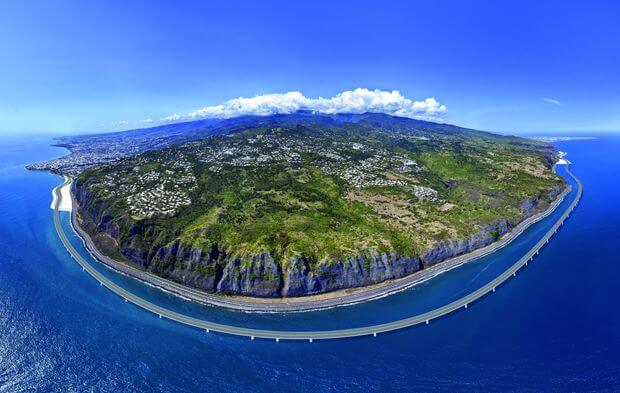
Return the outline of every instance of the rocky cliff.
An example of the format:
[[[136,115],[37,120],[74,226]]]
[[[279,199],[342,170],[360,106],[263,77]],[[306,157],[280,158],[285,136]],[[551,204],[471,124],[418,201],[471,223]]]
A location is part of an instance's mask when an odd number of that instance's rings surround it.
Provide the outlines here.
[[[321,261],[313,264],[301,257],[278,262],[269,254],[259,254],[247,259],[236,258],[214,246],[210,249],[202,249],[182,242],[169,234],[158,238],[158,245],[147,244],[141,241],[141,231],[154,229],[142,226],[135,226],[130,229],[130,242],[124,244],[120,238],[118,221],[126,218],[115,218],[105,210],[100,210],[91,196],[87,194],[78,181],[74,190],[78,204],[78,212],[82,227],[90,234],[100,250],[110,256],[122,258],[126,262],[182,284],[209,292],[260,297],[293,297],[324,293],[341,289],[365,286],[405,276],[450,258],[470,252],[490,244],[511,230],[517,223],[501,219],[488,225],[468,238],[446,240],[439,243],[419,257],[408,257],[392,253],[363,254],[339,260]],[[549,203],[537,198],[524,201],[521,206],[524,219],[546,209]],[[549,192],[548,196],[551,201],[563,190],[558,187]]]

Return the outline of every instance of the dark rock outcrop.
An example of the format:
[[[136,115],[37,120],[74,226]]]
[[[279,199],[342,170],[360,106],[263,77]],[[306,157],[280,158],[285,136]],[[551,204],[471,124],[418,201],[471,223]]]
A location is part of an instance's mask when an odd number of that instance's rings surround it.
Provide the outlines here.
[[[222,293],[244,295],[252,294],[252,296],[265,297],[280,297],[282,276],[280,267],[269,254],[259,254],[248,260],[241,260],[237,258],[227,261],[222,277],[217,286],[217,291]]]

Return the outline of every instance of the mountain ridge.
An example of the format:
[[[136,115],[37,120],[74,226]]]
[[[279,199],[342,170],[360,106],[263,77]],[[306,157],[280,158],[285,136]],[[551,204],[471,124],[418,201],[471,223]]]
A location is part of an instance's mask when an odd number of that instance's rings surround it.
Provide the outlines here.
[[[423,129],[441,133],[472,133],[493,134],[489,132],[465,128],[450,124],[393,116],[381,113],[368,112],[359,114],[347,113],[329,114],[315,113],[304,109],[290,114],[278,114],[265,116],[249,115],[223,119],[202,119],[107,133],[82,134],[55,138],[54,146],[63,147],[69,149],[69,154],[59,158],[26,166],[32,170],[44,170],[63,175],[77,175],[82,171],[96,165],[115,161],[123,157],[138,154],[145,151],[162,149],[169,146],[203,138],[212,135],[234,132],[263,124],[297,125],[304,124],[340,124],[348,122],[355,123],[389,118],[393,125],[397,122],[406,123],[409,127],[415,125]]]

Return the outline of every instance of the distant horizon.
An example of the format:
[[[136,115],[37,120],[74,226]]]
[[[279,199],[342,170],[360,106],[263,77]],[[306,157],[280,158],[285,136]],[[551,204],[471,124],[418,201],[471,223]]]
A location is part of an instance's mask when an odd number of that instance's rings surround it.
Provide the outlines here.
[[[116,1],[94,4],[68,0],[51,3],[35,0],[36,4],[4,1],[0,6],[0,135],[34,131],[51,134],[78,134],[117,131],[132,122],[216,111],[230,101],[242,107],[257,97],[271,97],[286,105],[355,105],[357,99],[387,103],[386,111],[396,104],[403,113],[439,116],[443,122],[476,129],[515,134],[549,130],[564,132],[572,130],[620,131],[620,39],[620,25],[616,21],[620,4],[602,1],[591,7],[558,0],[512,4],[481,2],[397,2],[344,4],[326,1],[228,4],[188,1],[182,5],[161,2],[148,7]]]

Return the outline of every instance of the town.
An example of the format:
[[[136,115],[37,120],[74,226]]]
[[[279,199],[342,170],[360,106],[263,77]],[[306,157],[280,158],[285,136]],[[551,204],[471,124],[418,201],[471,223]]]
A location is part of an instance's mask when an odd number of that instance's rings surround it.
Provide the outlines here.
[[[279,127],[269,130],[213,137],[187,143],[173,148],[161,150],[153,158],[146,154],[114,160],[122,165],[114,165],[117,170],[102,177],[100,182],[91,184],[90,189],[105,199],[114,199],[121,197],[125,202],[128,210],[135,219],[148,218],[158,215],[174,216],[183,206],[188,206],[192,204],[191,194],[197,187],[196,166],[218,174],[226,167],[245,167],[262,166],[281,163],[290,169],[304,165],[314,166],[326,174],[340,179],[353,188],[395,187],[406,192],[420,200],[436,201],[438,194],[436,190],[419,184],[418,174],[423,173],[426,169],[406,155],[373,146],[365,140],[340,142],[324,138],[319,134],[301,136],[285,134]],[[118,172],[118,167],[126,169]]]

